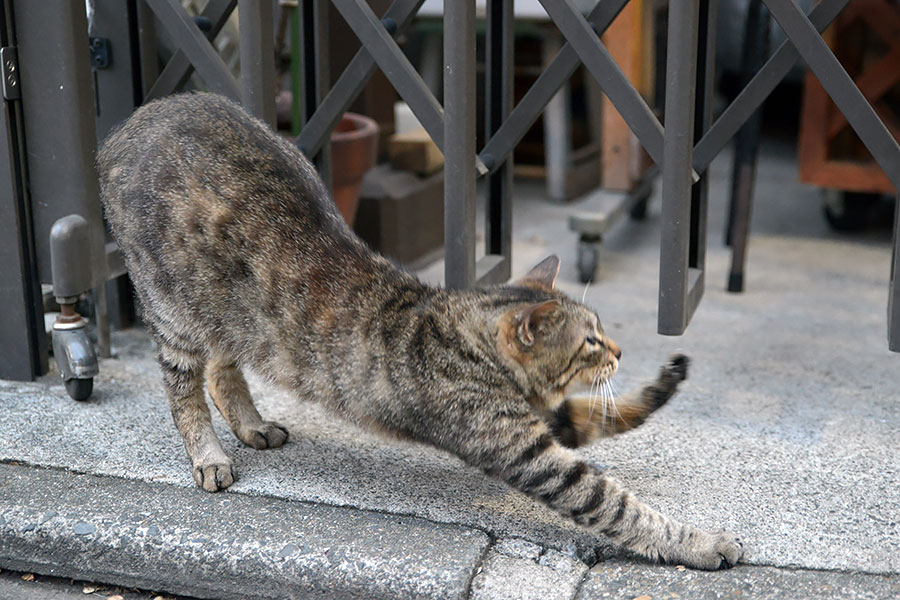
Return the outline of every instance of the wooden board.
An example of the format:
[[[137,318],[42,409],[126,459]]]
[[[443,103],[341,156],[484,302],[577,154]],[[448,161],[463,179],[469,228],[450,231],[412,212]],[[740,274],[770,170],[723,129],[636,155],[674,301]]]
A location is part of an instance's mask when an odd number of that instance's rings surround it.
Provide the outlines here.
[[[895,137],[900,139],[900,118],[897,113],[900,90],[900,7],[887,0],[853,0],[823,36],[867,99]],[[806,73],[798,146],[800,180],[814,185],[848,191],[893,194],[896,190],[880,167],[876,164],[814,75]]]
[[[644,98],[650,98],[653,93],[654,46],[652,2],[641,0],[631,0],[612,23],[603,36],[603,40],[616,62],[632,84]],[[607,97],[602,95],[602,147],[601,151],[602,171],[602,187],[609,190],[628,191],[632,189],[649,164],[649,158],[624,120]]]

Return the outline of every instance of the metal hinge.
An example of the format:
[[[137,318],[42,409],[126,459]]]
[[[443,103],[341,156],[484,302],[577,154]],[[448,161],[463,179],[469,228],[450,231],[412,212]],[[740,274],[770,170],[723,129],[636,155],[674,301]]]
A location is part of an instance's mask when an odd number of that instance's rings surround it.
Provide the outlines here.
[[[112,57],[110,39],[102,37],[90,37],[90,49],[91,65],[95,70],[100,70],[110,68]]]
[[[16,48],[12,46],[0,48],[0,75],[2,79],[1,85],[3,98],[6,100],[15,100],[20,98],[20,89],[18,65]]]

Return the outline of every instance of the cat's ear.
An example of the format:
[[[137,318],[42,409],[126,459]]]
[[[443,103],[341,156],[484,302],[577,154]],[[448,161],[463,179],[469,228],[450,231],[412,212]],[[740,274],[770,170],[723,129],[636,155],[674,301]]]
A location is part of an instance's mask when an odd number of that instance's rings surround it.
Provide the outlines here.
[[[560,268],[560,263],[559,258],[555,255],[551,255],[543,260],[535,266],[523,277],[513,282],[514,286],[543,290],[553,290]]]
[[[516,315],[517,336],[520,342],[526,346],[530,346],[534,344],[536,334],[540,332],[545,322],[554,315],[561,305],[559,301],[555,299],[529,305],[518,311]]]

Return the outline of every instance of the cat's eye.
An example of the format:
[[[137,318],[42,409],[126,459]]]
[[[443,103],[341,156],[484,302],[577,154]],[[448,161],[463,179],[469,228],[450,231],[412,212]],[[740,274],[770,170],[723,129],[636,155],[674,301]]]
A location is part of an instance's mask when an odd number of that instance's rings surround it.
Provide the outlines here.
[[[589,335],[586,339],[587,344],[592,345],[600,345],[600,340],[594,337],[590,336]]]

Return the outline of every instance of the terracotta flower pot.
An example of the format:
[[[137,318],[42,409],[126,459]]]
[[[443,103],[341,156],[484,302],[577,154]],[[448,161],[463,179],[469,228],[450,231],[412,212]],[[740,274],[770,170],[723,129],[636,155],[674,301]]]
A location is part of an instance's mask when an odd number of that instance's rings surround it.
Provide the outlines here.
[[[364,174],[374,166],[376,161],[379,127],[375,121],[365,116],[353,113],[346,113],[331,134],[332,174],[333,197],[338,208],[347,223],[352,227],[358,206],[360,188]]]

